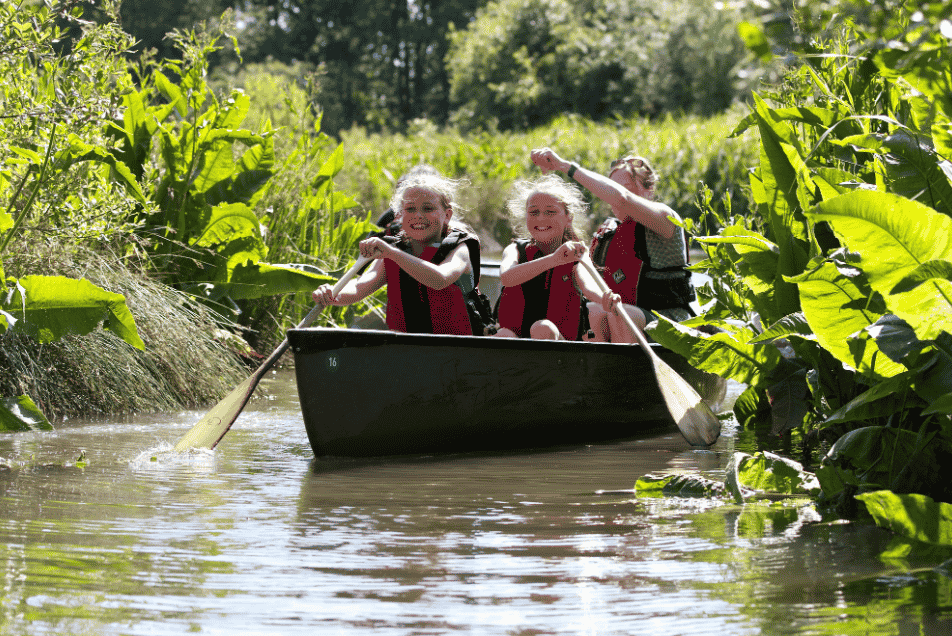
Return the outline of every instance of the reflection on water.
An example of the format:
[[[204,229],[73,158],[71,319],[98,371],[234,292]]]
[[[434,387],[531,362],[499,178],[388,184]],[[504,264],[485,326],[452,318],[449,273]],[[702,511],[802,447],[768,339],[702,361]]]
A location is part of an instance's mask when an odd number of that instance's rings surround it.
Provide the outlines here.
[[[5,634],[268,634],[323,633],[440,634],[457,632],[511,634],[952,634],[952,587],[945,562],[952,554],[896,543],[891,534],[866,524],[824,523],[810,506],[733,505],[692,499],[635,499],[630,490],[636,478],[648,472],[692,471],[719,479],[736,438],[730,430],[712,451],[690,450],[676,433],[606,445],[529,453],[377,460],[314,460],[306,439],[289,374],[268,382],[276,398],[253,405],[215,452],[171,453],[171,444],[201,416],[200,412],[63,424],[56,432],[0,435],[0,556],[3,562],[0,631]],[[75,465],[85,449],[86,467]]]

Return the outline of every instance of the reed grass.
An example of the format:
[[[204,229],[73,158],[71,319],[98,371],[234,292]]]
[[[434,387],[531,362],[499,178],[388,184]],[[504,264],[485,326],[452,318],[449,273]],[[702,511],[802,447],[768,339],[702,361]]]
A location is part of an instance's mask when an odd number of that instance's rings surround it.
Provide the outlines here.
[[[712,189],[716,200],[729,196],[735,213],[747,211],[748,170],[757,162],[759,148],[756,138],[747,134],[734,138],[730,135],[746,111],[741,107],[714,117],[684,116],[652,120],[632,118],[598,122],[576,116],[562,117],[548,125],[523,133],[494,132],[464,135],[452,129],[440,129],[426,121],[415,122],[408,134],[372,134],[358,128],[342,133],[347,160],[336,181],[338,186],[370,209],[385,210],[395,179],[415,163],[427,162],[449,176],[467,178],[471,184],[461,195],[466,219],[482,236],[504,246],[511,238],[504,206],[512,183],[517,179],[539,174],[528,158],[532,149],[548,145],[562,156],[594,170],[606,172],[610,161],[630,152],[647,157],[659,173],[658,196],[685,217],[696,218],[699,210],[695,200],[703,184]],[[610,214],[608,208],[589,197],[592,206],[588,229],[593,229]]]
[[[58,243],[17,245],[5,260],[7,274],[19,276],[37,273],[87,279],[107,290],[124,295],[146,349],[138,351],[104,328],[83,336],[71,335],[47,345],[10,330],[0,340],[0,395],[29,394],[50,421],[93,415],[167,411],[200,407],[221,398],[246,376],[247,370],[221,327],[223,319],[204,307],[191,302],[184,294],[135,272],[111,252]]]

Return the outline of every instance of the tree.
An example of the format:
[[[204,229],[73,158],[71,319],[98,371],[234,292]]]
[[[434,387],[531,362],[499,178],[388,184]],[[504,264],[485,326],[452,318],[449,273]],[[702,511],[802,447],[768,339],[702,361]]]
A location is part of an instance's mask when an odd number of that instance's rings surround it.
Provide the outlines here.
[[[401,128],[412,119],[423,117],[445,122],[448,114],[449,80],[443,65],[447,49],[446,35],[452,24],[467,24],[480,0],[457,0],[450,2],[385,2],[381,0],[356,0],[352,2],[248,2],[243,9],[246,17],[242,39],[244,58],[249,61],[259,61],[270,57],[285,62],[304,61],[314,65],[320,72],[320,105],[324,112],[323,127],[331,134],[357,123],[377,129],[383,127]]]
[[[738,83],[737,67],[746,54],[734,26],[740,18],[730,10],[678,0],[663,5],[645,0],[617,3],[606,0],[495,0],[484,7],[467,29],[453,33],[447,64],[451,79],[451,98],[460,110],[456,119],[505,129],[533,127],[568,111],[596,119],[637,114],[652,116],[674,111],[708,114],[724,109],[747,89]]]

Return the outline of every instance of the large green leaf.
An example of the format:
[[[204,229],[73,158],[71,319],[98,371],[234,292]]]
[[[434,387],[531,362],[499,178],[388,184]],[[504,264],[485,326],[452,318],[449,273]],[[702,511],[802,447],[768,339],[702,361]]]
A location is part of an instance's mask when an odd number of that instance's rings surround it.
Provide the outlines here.
[[[205,151],[202,155],[199,171],[192,184],[195,191],[204,193],[216,184],[231,177],[235,170],[232,145],[227,143],[219,143],[213,145],[211,149]]]
[[[818,342],[841,362],[864,374],[880,377],[891,377],[905,370],[903,366],[891,360],[880,352],[874,340],[856,336],[875,323],[885,312],[881,302],[871,302],[869,290],[860,286],[862,277],[845,275],[834,263],[827,261],[800,276],[787,278],[799,286],[801,307]]]
[[[122,295],[106,291],[85,279],[78,280],[57,276],[27,276],[19,279],[19,285],[5,309],[18,320],[13,328],[30,334],[41,342],[52,342],[70,333],[83,335],[97,329],[101,323],[131,345],[139,349],[144,349],[144,344],[138,334],[134,319]]]
[[[138,201],[144,203],[146,199],[136,178],[125,163],[116,158],[113,154],[104,148],[83,142],[77,135],[71,134],[67,139],[68,147],[56,155],[61,170],[65,170],[74,163],[84,161],[93,161],[109,165],[112,169],[113,176],[125,187],[126,191]]]
[[[25,395],[0,399],[0,431],[8,431],[53,430],[52,426],[45,416],[29,396]]]
[[[887,380],[874,383],[871,388],[854,398],[831,414],[825,420],[826,424],[846,422],[864,422],[868,423],[876,418],[886,418],[893,414],[898,413],[919,403],[915,396],[910,394],[909,389],[911,379],[905,375],[897,375]]]
[[[703,335],[692,329],[662,318],[649,330],[652,338],[667,348],[672,350],[683,356],[696,368],[745,384],[756,386],[766,383],[769,375],[779,363],[782,356],[773,344],[748,344],[755,334],[749,329],[741,329],[734,333],[721,333],[709,336]]]
[[[732,246],[737,256],[736,266],[743,277],[743,288],[748,294],[748,300],[765,322],[770,322],[779,318],[775,297],[775,292],[780,269],[780,252],[779,247],[758,233],[738,225],[724,228],[717,237],[699,237],[697,241],[707,244],[727,244]]]
[[[772,55],[770,44],[763,32],[758,26],[746,21],[741,21],[737,27],[738,33],[748,49],[752,51],[764,63],[771,61]]]
[[[855,191],[821,203],[807,214],[812,221],[828,221],[847,249],[860,254],[859,266],[866,275],[870,286],[884,296],[888,311],[902,318],[911,325],[920,339],[931,340],[943,331],[952,331],[952,281],[932,279],[908,291],[892,294],[895,287],[925,263],[938,260],[952,260],[952,219],[916,202],[893,194],[865,191]]]
[[[317,190],[324,186],[336,176],[344,166],[344,155],[343,144],[339,144],[320,168],[312,183],[312,188]]]
[[[288,264],[272,264],[259,262],[246,264],[233,268],[229,282],[218,285],[225,288],[229,296],[235,300],[256,298],[287,293],[311,292],[322,284],[335,282],[335,278],[325,273],[319,272],[302,265]]]
[[[802,494],[816,494],[819,490],[819,484],[814,475],[804,470],[801,464],[793,460],[768,452],[758,452],[751,456],[741,452],[735,452],[728,466],[726,483],[736,498],[740,487],[761,492],[791,495]]]
[[[943,162],[930,145],[929,139],[906,128],[900,128],[888,135],[879,134],[857,135],[844,141],[853,146],[866,148],[881,153],[884,157],[883,163],[889,176],[891,192],[921,202],[944,214],[952,216],[952,181],[944,169]]]
[[[924,263],[919,266],[897,284],[891,291],[892,294],[900,293],[913,290],[923,283],[933,279],[940,279],[948,281],[952,281],[952,261],[931,261]]]
[[[192,240],[193,244],[205,247],[209,247],[227,244],[238,239],[247,238],[260,239],[260,222],[251,209],[242,203],[232,203],[217,206],[212,209],[210,219],[200,235]]]
[[[163,74],[160,71],[156,70],[153,75],[156,87],[176,109],[183,118],[187,113],[187,103],[181,90],[178,86],[173,83]]]
[[[895,533],[908,538],[935,545],[952,546],[952,504],[936,501],[926,495],[916,494],[897,494],[888,490],[880,490],[857,495],[856,499],[862,501],[878,526],[888,529]]]

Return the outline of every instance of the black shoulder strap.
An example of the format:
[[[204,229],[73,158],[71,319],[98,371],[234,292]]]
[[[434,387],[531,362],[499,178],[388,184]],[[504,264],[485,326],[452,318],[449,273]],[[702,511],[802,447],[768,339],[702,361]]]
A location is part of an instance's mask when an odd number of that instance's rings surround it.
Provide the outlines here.
[[[604,267],[606,257],[609,245],[617,230],[619,225],[619,220],[614,217],[609,217],[603,223],[597,231],[594,238],[594,247],[592,251],[592,259],[594,264],[599,267]]]
[[[476,286],[478,286],[480,274],[480,245],[478,237],[471,233],[458,229],[450,231],[442,241],[432,261],[437,264],[442,262],[448,255],[451,252],[462,243],[466,244],[469,251],[470,258],[473,268]]]
[[[519,263],[525,263],[529,260],[527,252],[527,248],[530,242],[528,239],[517,239],[513,241],[517,248],[518,260]]]

